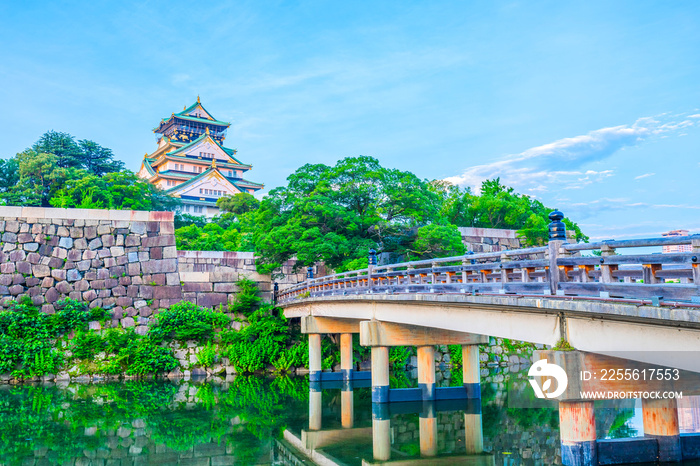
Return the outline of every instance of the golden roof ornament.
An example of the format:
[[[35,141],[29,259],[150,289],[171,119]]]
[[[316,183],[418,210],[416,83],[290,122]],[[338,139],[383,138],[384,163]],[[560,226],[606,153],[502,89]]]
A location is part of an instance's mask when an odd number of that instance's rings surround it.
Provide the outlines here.
[[[210,134],[210,132],[209,127],[206,127],[206,134]]]
[[[200,101],[200,97],[198,94],[197,99],[197,103],[202,103]]]
[[[218,168],[216,166],[216,159],[214,159],[216,158],[212,159],[212,165],[211,165],[213,169],[214,169]]]

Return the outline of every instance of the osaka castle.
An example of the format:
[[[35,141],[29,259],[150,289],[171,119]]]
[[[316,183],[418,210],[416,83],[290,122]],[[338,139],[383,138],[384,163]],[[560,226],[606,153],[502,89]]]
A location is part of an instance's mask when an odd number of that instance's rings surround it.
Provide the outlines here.
[[[216,203],[217,199],[225,195],[232,195],[240,193],[253,193],[263,188],[263,184],[252,182],[243,178],[243,174],[253,167],[236,159],[236,150],[224,147],[223,143],[230,123],[216,120],[203,106],[198,96],[197,102],[181,111],[161,120],[155,130],[158,146],[153,153],[145,155],[139,172],[140,177],[165,190],[167,194],[182,199],[181,212],[202,216],[211,217],[219,213]]]

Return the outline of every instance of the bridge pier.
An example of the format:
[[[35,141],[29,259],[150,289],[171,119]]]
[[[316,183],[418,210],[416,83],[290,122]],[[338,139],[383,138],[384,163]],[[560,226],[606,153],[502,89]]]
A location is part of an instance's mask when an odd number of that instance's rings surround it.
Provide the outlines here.
[[[316,431],[321,430],[322,426],[322,390],[319,382],[310,382],[309,399],[309,431]]]
[[[438,428],[434,402],[426,407],[424,402],[424,409],[419,415],[419,431],[420,453],[422,457],[433,457],[437,455],[438,451],[437,444]]]
[[[389,402],[389,392],[390,388],[389,375],[389,370],[388,347],[384,346],[371,346],[371,370],[372,392],[372,403],[384,403]]]
[[[463,382],[463,385],[467,394],[467,398],[481,398],[480,372],[479,345],[470,344],[468,345],[462,345]]]
[[[642,404],[643,416],[644,436],[656,439],[658,444],[658,460],[661,462],[678,462],[682,460],[682,454],[678,416],[677,407],[677,403],[675,399],[643,399]]]
[[[317,333],[308,334],[309,350],[309,378],[310,382],[321,382],[322,366],[321,335]]]
[[[353,352],[352,333],[340,333],[340,345],[341,367],[341,371],[343,376],[343,380],[348,381],[353,379]]]
[[[346,429],[353,428],[354,424],[354,395],[352,383],[346,380],[341,390],[341,426]]]
[[[559,406],[561,449],[562,464],[566,466],[598,466],[594,405],[593,401],[560,401]]]
[[[419,346],[417,349],[418,373],[418,386],[421,392],[422,400],[425,401],[431,401],[435,400],[435,347],[431,345],[429,346]]]

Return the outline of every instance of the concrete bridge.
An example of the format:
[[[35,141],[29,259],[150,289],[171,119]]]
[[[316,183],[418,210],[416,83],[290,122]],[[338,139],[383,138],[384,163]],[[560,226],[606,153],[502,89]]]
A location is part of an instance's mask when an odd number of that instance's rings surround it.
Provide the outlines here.
[[[630,462],[641,455],[656,455],[653,461],[675,461],[700,457],[699,439],[680,438],[675,400],[644,400],[646,440],[652,439],[655,449],[642,442],[625,442],[626,453],[611,458],[595,435],[593,401],[581,399],[580,389],[604,388],[612,392],[621,385],[578,381],[580,371],[592,372],[614,369],[675,370],[683,376],[662,388],[682,388],[684,395],[693,394],[700,385],[700,295],[700,235],[694,236],[568,244],[561,212],[550,213],[550,241],[546,247],[530,248],[377,266],[375,254],[370,253],[368,268],[315,278],[310,270],[306,281],[276,294],[286,316],[302,318],[302,332],[309,334],[310,378],[312,382],[334,379],[353,380],[371,375],[352,372],[352,334],[359,333],[361,345],[372,347],[372,401],[378,403],[480,398],[479,347],[490,335],[577,350],[573,352],[543,351],[536,357],[563,365],[577,380],[559,398],[563,464],[612,464]],[[438,344],[462,344],[464,387],[435,389],[434,348]],[[389,385],[388,347],[417,346],[419,389],[392,389]],[[341,373],[324,373],[321,369],[321,335],[340,334]],[[690,252],[617,254],[626,248],[641,248],[690,245]],[[648,386],[636,380],[623,386],[627,391]],[[599,255],[583,256],[584,251],[598,251]]]

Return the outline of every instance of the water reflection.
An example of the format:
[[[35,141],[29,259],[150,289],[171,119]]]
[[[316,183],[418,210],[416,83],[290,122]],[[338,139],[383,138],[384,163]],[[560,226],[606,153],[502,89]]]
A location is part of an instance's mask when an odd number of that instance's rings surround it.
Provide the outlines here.
[[[463,461],[476,464],[501,465],[561,464],[557,404],[527,409],[511,407],[513,397],[533,397],[525,372],[496,368],[482,372],[482,397],[478,402],[465,400],[372,405],[369,380],[352,383],[310,384],[307,378],[238,377],[230,382],[215,380],[179,383],[134,381],[107,384],[47,386],[0,386],[0,465],[79,464],[83,465],[180,464],[307,464],[311,463],[358,465],[386,462],[401,464],[458,464]],[[600,439],[642,436],[641,410],[633,400],[596,403],[596,430]],[[685,432],[696,431],[700,401],[689,399],[678,412]],[[441,386],[460,386],[462,371],[445,371],[437,377]],[[410,386],[415,382],[411,374],[394,374],[395,380]]]

